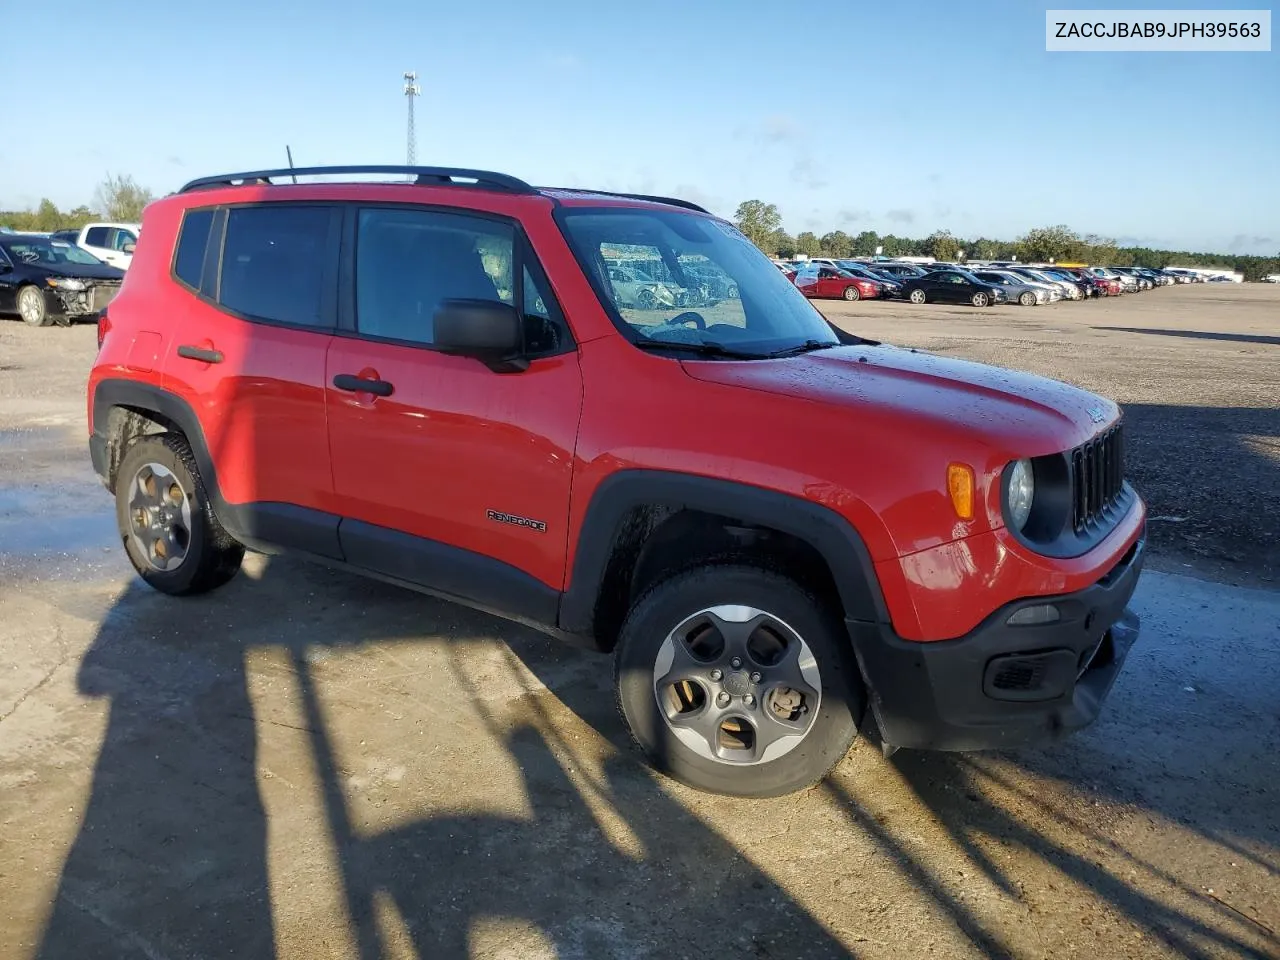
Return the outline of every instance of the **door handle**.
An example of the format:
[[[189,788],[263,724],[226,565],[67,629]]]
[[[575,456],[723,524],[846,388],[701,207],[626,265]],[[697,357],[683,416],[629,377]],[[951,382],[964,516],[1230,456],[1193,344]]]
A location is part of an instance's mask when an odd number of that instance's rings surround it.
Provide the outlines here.
[[[223,353],[215,349],[207,349],[190,345],[180,345],[177,349],[178,356],[188,359],[211,363],[221,363],[224,358]]]
[[[386,397],[392,395],[394,388],[390,382],[378,379],[367,379],[347,374],[334,375],[333,386],[338,389],[350,392],[371,394],[381,397]]]

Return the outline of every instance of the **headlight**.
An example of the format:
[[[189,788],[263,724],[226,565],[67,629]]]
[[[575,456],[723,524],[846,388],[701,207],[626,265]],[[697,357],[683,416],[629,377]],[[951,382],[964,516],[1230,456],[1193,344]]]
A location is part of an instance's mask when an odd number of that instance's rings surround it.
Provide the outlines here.
[[[1014,463],[1009,470],[1007,488],[1006,503],[1009,519],[1020,532],[1025,526],[1030,515],[1034,496],[1034,481],[1032,463],[1026,459],[1020,459]]]
[[[82,291],[86,289],[86,285],[84,281],[72,278],[47,278],[47,283],[51,286],[60,289],[70,291]]]

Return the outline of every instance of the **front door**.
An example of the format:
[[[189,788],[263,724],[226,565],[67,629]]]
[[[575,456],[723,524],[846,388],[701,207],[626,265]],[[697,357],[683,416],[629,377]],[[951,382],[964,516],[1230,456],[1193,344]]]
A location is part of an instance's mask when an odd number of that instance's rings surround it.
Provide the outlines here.
[[[0,247],[0,313],[9,313],[16,312],[16,292],[19,282],[18,274],[15,266],[4,250]]]
[[[939,286],[939,299],[943,299],[949,302],[956,302],[967,301],[969,295],[966,281],[958,274],[949,272],[941,275]]]
[[[476,215],[417,209],[352,208],[347,229],[354,249],[353,291],[346,297],[352,335],[334,338],[327,361],[329,431],[335,491],[342,516],[340,539],[347,562],[452,595],[540,619],[554,618],[554,599],[563,585],[572,466],[581,402],[578,356],[543,275],[521,233],[509,221]],[[496,372],[476,359],[444,354],[433,347],[433,316],[441,301],[452,297],[522,303],[530,365],[521,372]]]

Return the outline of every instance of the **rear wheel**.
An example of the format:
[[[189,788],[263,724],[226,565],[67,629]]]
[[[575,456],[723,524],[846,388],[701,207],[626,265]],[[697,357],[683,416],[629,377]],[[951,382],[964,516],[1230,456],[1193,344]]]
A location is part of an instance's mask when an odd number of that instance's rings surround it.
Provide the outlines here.
[[[990,301],[989,296],[985,293],[980,292],[973,294],[971,301],[975,307],[984,307],[988,305]]]
[[[128,557],[141,577],[159,591],[173,595],[197,594],[214,589],[230,580],[239,569],[245,548],[228,535],[215,516],[186,439],[175,433],[142,437],[131,445],[118,468],[115,487],[118,528]]]
[[[1037,304],[1037,299],[1034,293],[1030,291],[1026,291],[1020,295],[1019,300],[1020,304],[1024,306],[1033,306]]]
[[[51,323],[43,293],[33,285],[26,285],[19,290],[17,296],[17,309],[23,320],[34,327],[46,326]]]
[[[843,290],[843,299],[847,301],[856,301],[860,299],[860,292],[856,286],[850,285]]]
[[[777,796],[803,788],[822,778],[848,751],[864,711],[865,693],[841,619],[825,604],[792,581],[752,566],[702,567],[661,583],[634,605],[622,629],[615,655],[618,706],[635,740],[659,770],[697,789],[739,796]]]
[[[927,300],[927,293],[922,289],[917,288],[911,291],[909,298],[913,304],[924,304]]]

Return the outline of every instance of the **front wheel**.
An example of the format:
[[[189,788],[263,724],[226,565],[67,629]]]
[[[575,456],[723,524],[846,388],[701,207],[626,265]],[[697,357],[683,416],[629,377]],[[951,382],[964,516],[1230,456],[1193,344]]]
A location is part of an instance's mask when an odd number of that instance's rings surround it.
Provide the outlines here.
[[[1018,301],[1024,306],[1032,306],[1036,305],[1037,301],[1036,295],[1032,292],[1028,291],[1021,294]]]
[[[990,301],[989,297],[986,293],[978,292],[973,295],[971,301],[975,307],[984,307],[988,305]]]
[[[115,484],[117,523],[129,559],[142,579],[161,592],[176,596],[207,592],[229,581],[239,569],[245,549],[224,530],[214,513],[189,445],[179,434],[145,436],[131,444],[118,469]]]
[[[847,301],[858,301],[860,298],[860,292],[856,286],[850,285],[843,290],[843,299]]]
[[[624,623],[615,653],[617,705],[636,742],[659,770],[699,790],[746,797],[780,796],[819,781],[848,752],[865,709],[865,693],[843,624],[832,609],[793,581],[751,566],[706,566],[662,582],[635,605]]]
[[[17,305],[18,311],[23,320],[30,325],[39,327],[48,325],[52,322],[48,314],[44,294],[34,286],[26,285],[19,290],[17,296]]]
[[[927,295],[923,289],[916,289],[911,291],[909,299],[914,304],[920,305],[926,303],[927,299]]]

